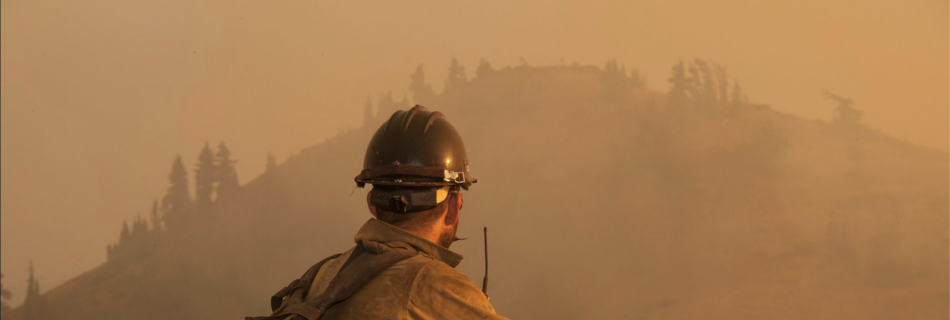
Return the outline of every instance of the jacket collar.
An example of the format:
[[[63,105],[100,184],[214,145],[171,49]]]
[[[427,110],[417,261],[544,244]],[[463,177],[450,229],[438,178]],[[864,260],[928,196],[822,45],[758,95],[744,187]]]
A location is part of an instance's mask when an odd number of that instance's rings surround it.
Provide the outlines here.
[[[416,235],[394,226],[374,218],[371,218],[363,225],[354,238],[357,243],[364,239],[376,241],[385,243],[390,242],[403,242],[413,246],[414,248],[439,260],[454,268],[461,262],[463,256],[450,250]]]

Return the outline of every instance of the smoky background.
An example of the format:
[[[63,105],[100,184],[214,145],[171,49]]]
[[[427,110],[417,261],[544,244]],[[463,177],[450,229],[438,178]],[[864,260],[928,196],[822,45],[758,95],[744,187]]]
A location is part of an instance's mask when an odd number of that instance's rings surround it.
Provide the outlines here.
[[[2,0],[2,109],[2,280],[15,308],[27,297],[31,261],[48,314],[176,317],[237,317],[266,311],[267,297],[321,257],[347,249],[358,226],[367,218],[361,189],[350,195],[369,135],[393,111],[419,103],[443,112],[464,136],[479,183],[467,195],[459,236],[472,238],[452,247],[468,257],[459,268],[478,283],[482,276],[480,228],[490,226],[492,301],[501,314],[514,318],[669,318],[694,317],[883,318],[900,315],[943,318],[947,312],[947,152],[948,145],[947,4],[934,1],[896,3],[832,2],[634,2],[591,4],[572,2],[484,2],[480,4],[192,2],[151,3],[142,1],[32,2]],[[185,214],[179,234],[146,239],[117,256],[124,220],[131,234],[150,229],[153,201],[164,218],[173,160],[180,154],[189,198],[196,202],[196,170],[205,143],[217,155],[221,141],[227,144],[240,190],[231,202],[212,189],[213,205]]]

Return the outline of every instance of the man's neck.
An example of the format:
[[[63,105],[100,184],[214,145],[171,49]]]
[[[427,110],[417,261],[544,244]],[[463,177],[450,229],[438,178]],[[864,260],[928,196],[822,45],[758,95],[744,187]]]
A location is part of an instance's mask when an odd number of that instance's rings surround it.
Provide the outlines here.
[[[438,230],[437,225],[433,225],[423,229],[409,230],[403,229],[406,231],[431,242],[437,244],[439,243],[439,239],[441,234],[441,230]]]

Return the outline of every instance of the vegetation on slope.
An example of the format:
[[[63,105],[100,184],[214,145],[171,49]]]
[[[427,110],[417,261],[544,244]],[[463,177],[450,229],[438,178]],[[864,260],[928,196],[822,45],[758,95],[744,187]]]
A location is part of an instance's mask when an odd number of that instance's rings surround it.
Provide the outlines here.
[[[426,79],[422,66],[409,78],[412,101],[443,112],[463,135],[478,182],[467,195],[459,236],[477,238],[482,225],[492,227],[492,301],[499,313],[517,319],[635,318],[671,319],[798,318],[916,318],[944,316],[947,312],[948,188],[947,154],[914,146],[881,134],[861,123],[852,106],[840,99],[834,122],[806,120],[748,102],[737,81],[715,64],[698,59],[673,66],[668,93],[650,92],[639,74],[610,61],[604,68],[588,66],[508,67],[496,70],[484,61],[469,78],[463,66],[453,63],[443,89],[437,92]],[[385,95],[366,105],[366,125],[306,149],[205,208],[206,213],[158,210],[167,228],[152,245],[138,245],[140,252],[115,259],[43,295],[50,317],[168,319],[231,318],[268,313],[268,296],[325,256],[348,249],[356,229],[368,218],[362,189],[351,194],[368,138],[393,111],[410,107],[410,102]],[[459,268],[474,279],[481,279],[480,241],[460,241],[452,249],[470,256]],[[182,199],[180,172],[174,170],[167,199]]]

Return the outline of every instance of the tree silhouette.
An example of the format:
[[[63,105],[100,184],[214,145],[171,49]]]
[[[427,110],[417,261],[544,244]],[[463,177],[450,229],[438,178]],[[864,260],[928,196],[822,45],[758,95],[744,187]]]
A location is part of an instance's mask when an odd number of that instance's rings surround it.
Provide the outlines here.
[[[3,275],[4,274],[0,273],[0,318],[7,318],[11,309],[8,301],[12,298],[12,294],[2,283]]]
[[[118,247],[123,249],[127,248],[128,245],[130,241],[131,236],[131,232],[128,224],[127,221],[123,221],[122,230],[121,229],[119,240]]]
[[[223,141],[218,146],[215,162],[216,168],[216,177],[218,199],[228,199],[239,188],[239,182],[235,168],[236,160],[232,160],[230,151]]]
[[[632,98],[632,92],[630,89],[636,84],[627,78],[625,66],[619,64],[614,58],[606,62],[605,66],[600,78],[602,84],[604,88],[604,97],[605,101],[615,104],[620,104]]]
[[[694,62],[689,62],[686,64],[686,68],[688,75],[686,79],[686,91],[693,106],[702,103],[696,100],[700,100],[703,95],[701,91],[703,86],[701,82],[702,80],[699,70],[696,66]]]
[[[35,277],[32,261],[29,268],[28,285],[23,307],[24,311],[24,320],[40,320],[45,319],[45,315],[42,298],[40,295],[40,289],[38,281]]]
[[[364,125],[371,125],[375,116],[374,112],[373,111],[373,105],[371,100],[368,96],[367,99],[364,105]]]
[[[198,213],[208,213],[211,209],[215,184],[215,158],[207,142],[202,149],[198,158],[197,166],[195,172],[195,195],[196,209]]]
[[[144,218],[139,214],[134,221],[132,225],[131,236],[136,246],[141,246],[142,242],[148,235],[148,224]]]
[[[703,110],[707,112],[713,110],[718,100],[715,81],[712,69],[709,63],[701,59],[695,59],[694,62],[698,73],[695,80],[697,95],[698,99],[694,99],[694,103]]]
[[[476,70],[476,78],[480,78],[479,79],[483,78],[494,71],[491,66],[489,62],[485,59],[484,58],[480,59],[479,64]]]
[[[462,86],[467,82],[465,69],[463,65],[462,66],[454,56],[451,60],[448,75],[445,84],[446,91],[450,89],[458,88]]]
[[[410,77],[410,83],[409,90],[413,97],[414,102],[417,104],[426,104],[432,102],[436,96],[435,92],[430,85],[426,81],[423,66],[420,64],[415,71]],[[384,112],[382,106],[378,107],[379,112]]]
[[[389,92],[380,95],[377,101],[377,114],[384,115],[388,116],[388,115],[397,110],[404,110],[409,108],[407,99],[405,97],[400,101],[398,102],[394,100],[391,92]]]
[[[687,105],[689,98],[687,92],[689,85],[685,72],[685,67],[684,63],[681,59],[672,69],[670,78],[668,80],[671,86],[668,93],[669,105],[675,108],[681,108]]]
[[[827,90],[824,90],[826,98],[834,100],[838,102],[838,106],[833,113],[833,122],[846,125],[851,125],[858,124],[864,112],[852,107],[853,103],[853,100],[832,93]]]
[[[737,77],[734,81],[734,83],[731,95],[731,104],[734,108],[739,106],[745,103],[746,98],[747,97],[743,96],[742,88]]]
[[[132,236],[138,237],[146,235],[148,231],[148,225],[145,219],[140,215],[138,215],[135,221],[132,226]]]
[[[162,231],[162,223],[160,214],[158,201],[157,199],[153,199],[152,209],[151,214],[151,233],[156,234]]]
[[[730,84],[729,76],[726,68],[717,63],[699,59],[687,62],[679,61],[672,68],[671,76],[668,80],[671,86],[668,93],[668,104],[673,107],[681,107],[691,106],[694,112],[707,116],[732,116],[740,105],[747,104],[737,81],[734,83],[731,95],[729,90]]]
[[[162,214],[164,217],[164,222],[165,226],[168,231],[176,231],[183,227],[185,221],[192,210],[192,202],[188,188],[187,173],[179,154],[174,160],[169,178],[170,185],[162,201]]]
[[[714,78],[714,81],[717,87],[718,105],[716,106],[722,110],[727,110],[729,107],[729,78],[727,70],[725,67],[716,63],[712,63],[712,70]]]
[[[116,249],[114,245],[110,243],[110,244],[107,245],[107,262],[114,261],[115,257],[115,251]]]

